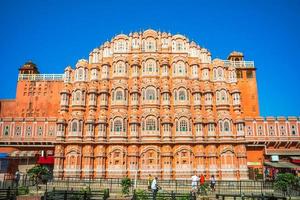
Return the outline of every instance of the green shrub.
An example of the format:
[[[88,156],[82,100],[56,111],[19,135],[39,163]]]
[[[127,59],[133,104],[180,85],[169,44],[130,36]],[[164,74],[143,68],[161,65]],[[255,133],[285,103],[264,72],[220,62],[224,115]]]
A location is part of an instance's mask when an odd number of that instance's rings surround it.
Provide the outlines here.
[[[256,173],[256,179],[258,180],[262,180],[263,178],[263,174],[258,173],[257,175]]]
[[[297,177],[290,173],[284,173],[280,174],[277,174],[274,185],[275,189],[286,193],[289,194],[289,190],[293,187],[299,187],[299,181]]]
[[[29,188],[26,186],[21,186],[19,187],[18,188],[18,195],[25,195],[29,193]]]
[[[177,200],[190,200],[190,198],[189,194],[187,194],[183,197],[179,197],[175,199]]]
[[[139,200],[143,200],[147,199],[147,192],[144,190],[138,189],[138,191],[137,189],[135,193],[136,195],[136,199]]]
[[[126,177],[124,178],[123,178],[121,182],[122,190],[122,194],[127,195],[129,194],[129,190],[132,185],[132,182],[130,178]]]

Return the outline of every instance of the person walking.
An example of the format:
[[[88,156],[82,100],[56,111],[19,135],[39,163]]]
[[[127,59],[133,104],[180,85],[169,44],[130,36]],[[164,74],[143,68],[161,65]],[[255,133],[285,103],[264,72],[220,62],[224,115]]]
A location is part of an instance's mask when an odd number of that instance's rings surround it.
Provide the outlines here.
[[[20,177],[20,173],[18,169],[15,173],[14,180],[16,186],[18,189]]]
[[[201,174],[200,177],[200,186],[203,186],[205,182],[205,178],[203,174]]]
[[[156,177],[152,180],[151,187],[153,198],[153,200],[156,200],[157,192],[158,192],[158,188],[157,179],[159,178]]]
[[[195,174],[194,174],[191,179],[192,183],[192,191],[197,191],[197,184],[199,180],[199,177]]]
[[[210,185],[213,192],[215,191],[215,187],[216,181],[214,175],[212,175],[210,181]]]
[[[150,173],[148,176],[148,184],[147,182],[148,186],[148,190],[151,190],[151,186],[153,178],[152,177]]]

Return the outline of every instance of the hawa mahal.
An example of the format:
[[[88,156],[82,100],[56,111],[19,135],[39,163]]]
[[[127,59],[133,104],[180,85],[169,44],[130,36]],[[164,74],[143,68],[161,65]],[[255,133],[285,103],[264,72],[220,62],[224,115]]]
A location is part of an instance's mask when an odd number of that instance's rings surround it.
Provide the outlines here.
[[[39,162],[53,166],[53,174],[55,178],[118,178],[126,176],[144,178],[151,174],[162,179],[176,179],[189,178],[194,174],[214,175],[221,180],[242,180],[249,179],[249,170],[255,168],[262,170],[265,162],[270,162],[271,156],[276,155],[283,159],[300,154],[299,117],[260,117],[256,76],[256,69],[253,61],[245,61],[242,53],[233,51],[226,59],[211,59],[210,51],[201,47],[184,36],[151,30],[135,32],[128,35],[120,34],[89,53],[88,60],[80,58],[74,67],[67,66],[62,74],[40,74],[36,65],[31,62],[25,63],[19,70],[16,99],[0,99],[0,152],[6,153],[8,157],[12,157],[10,171],[17,164],[22,165],[21,158],[27,158],[27,164]]]

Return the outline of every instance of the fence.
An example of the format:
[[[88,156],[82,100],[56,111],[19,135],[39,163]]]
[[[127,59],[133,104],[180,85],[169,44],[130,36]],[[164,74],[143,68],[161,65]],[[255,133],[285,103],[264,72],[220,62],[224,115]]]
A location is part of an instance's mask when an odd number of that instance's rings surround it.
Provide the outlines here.
[[[42,190],[46,190],[46,186],[49,189],[55,188],[61,190],[79,190],[83,188],[89,188],[92,190],[96,191],[104,189],[109,189],[111,193],[121,193],[122,188],[121,183],[122,179],[84,179],[66,178],[62,180],[50,180],[45,184],[41,183],[40,185]],[[274,190],[274,182],[270,181],[256,181],[247,180],[243,181],[216,181],[216,189],[215,193],[221,194],[250,195],[272,195],[272,194],[281,196],[284,195],[282,192]],[[158,180],[158,183],[162,190],[168,192],[172,191],[176,193],[189,193],[191,190],[191,180]],[[131,193],[135,189],[148,190],[148,181],[140,179],[138,180],[132,180],[133,183],[131,189]],[[19,182],[19,186],[33,186],[35,183],[26,176],[22,176]],[[15,183],[9,179],[0,182],[0,188],[9,188],[7,187],[15,188]],[[293,188],[288,192],[294,196],[300,196],[300,188]],[[207,193],[211,194],[214,193],[210,191]]]
[[[225,194],[249,195],[254,194],[262,194],[269,195],[273,194],[278,195],[284,195],[279,191],[274,191],[274,182],[258,181],[216,181],[216,193]],[[86,180],[66,179],[64,180],[57,180],[48,182],[48,186],[49,188],[53,187],[68,190],[72,188],[75,190],[79,188],[91,188],[91,190],[96,190],[108,188],[112,193],[121,193],[121,179],[96,179]],[[163,189],[161,190],[169,192],[173,191],[176,193],[189,193],[191,190],[191,180],[158,180],[158,185]],[[132,192],[135,189],[141,189],[148,190],[148,180],[133,180],[132,188]],[[295,194],[297,195],[297,191]],[[209,184],[209,182],[206,183]]]

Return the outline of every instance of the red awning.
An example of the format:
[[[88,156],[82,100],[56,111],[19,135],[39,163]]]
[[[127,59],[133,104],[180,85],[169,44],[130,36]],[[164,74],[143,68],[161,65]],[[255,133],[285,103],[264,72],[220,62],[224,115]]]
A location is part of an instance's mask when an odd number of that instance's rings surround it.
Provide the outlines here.
[[[36,163],[41,164],[54,164],[54,157],[52,156],[49,156],[45,157],[39,157],[38,162]]]
[[[293,157],[289,157],[291,158],[293,163],[300,164],[300,156],[291,156]]]

